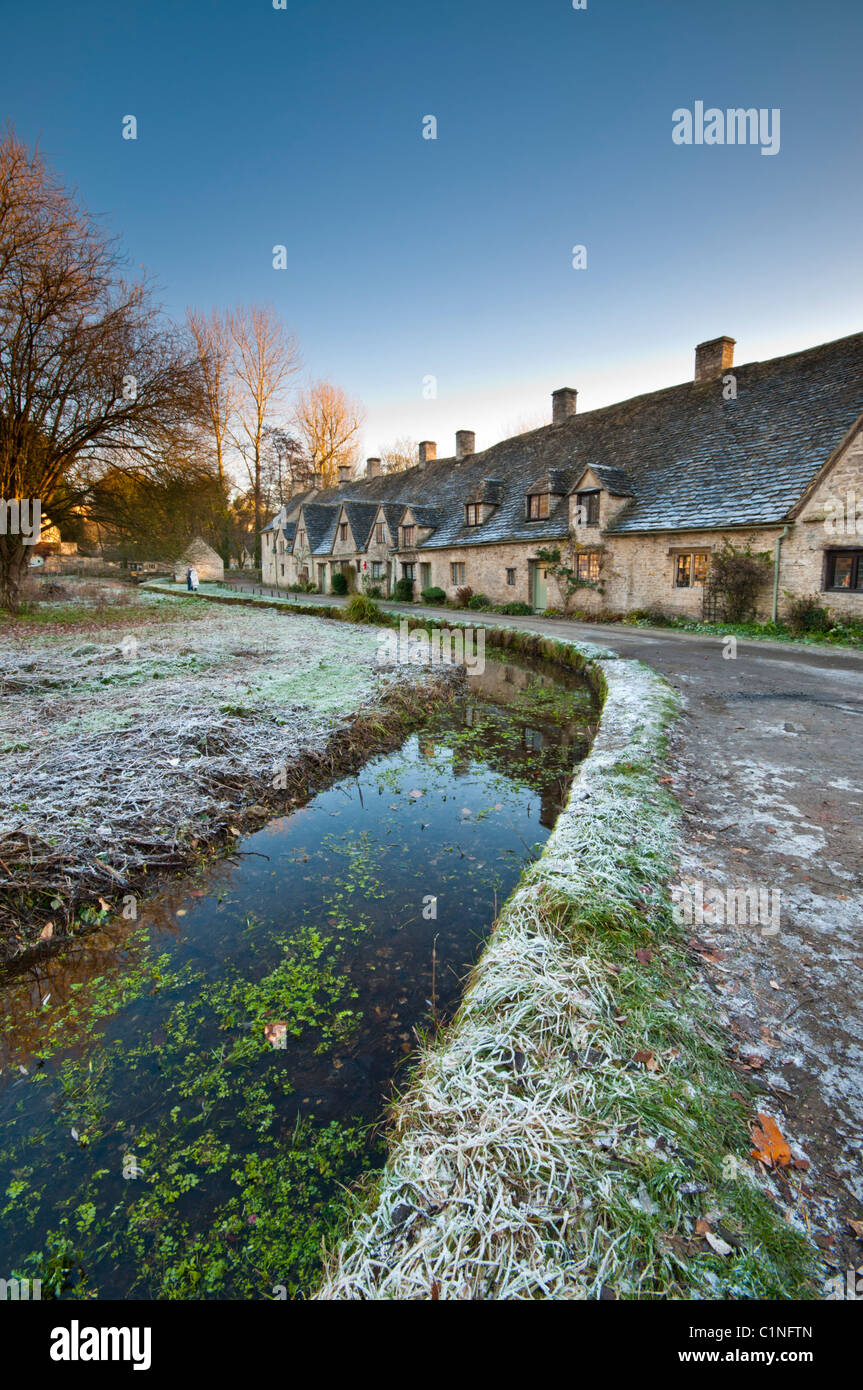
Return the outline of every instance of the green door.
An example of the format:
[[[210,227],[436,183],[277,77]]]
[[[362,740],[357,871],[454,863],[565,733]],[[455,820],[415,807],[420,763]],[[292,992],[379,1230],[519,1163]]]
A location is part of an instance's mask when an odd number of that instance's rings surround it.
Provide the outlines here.
[[[548,607],[547,588],[547,570],[546,565],[538,561],[531,561],[532,579],[531,585],[532,595],[532,605],[535,611],[543,611]]]

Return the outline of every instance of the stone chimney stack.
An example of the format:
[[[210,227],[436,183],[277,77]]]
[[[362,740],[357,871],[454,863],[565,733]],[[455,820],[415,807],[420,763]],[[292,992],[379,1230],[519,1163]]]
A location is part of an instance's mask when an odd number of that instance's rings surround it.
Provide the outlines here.
[[[564,387],[553,391],[552,396],[553,419],[552,424],[557,425],[563,423],[566,419],[576,414],[577,406],[577,389],[569,387]]]
[[[314,490],[318,491],[322,490],[324,485],[323,480],[323,472],[320,470],[315,470],[313,476],[313,486]]]
[[[351,468],[347,465],[340,465],[338,471],[340,485],[346,484],[350,481],[351,475]]]
[[[436,441],[421,441],[418,446],[418,458],[419,466],[423,467],[428,463],[436,460]]]
[[[475,433],[468,430],[458,430],[455,437],[456,441],[456,459],[461,460],[475,453]]]
[[[374,478],[380,476],[381,470],[381,460],[378,456],[366,459],[366,478]]]
[[[695,373],[694,380],[697,385],[717,378],[733,366],[735,339],[723,336],[697,345],[695,351]]]

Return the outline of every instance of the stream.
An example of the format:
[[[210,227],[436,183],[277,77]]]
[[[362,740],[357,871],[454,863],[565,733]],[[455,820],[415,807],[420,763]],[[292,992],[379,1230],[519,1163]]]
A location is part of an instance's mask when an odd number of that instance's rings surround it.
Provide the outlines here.
[[[573,768],[587,752],[596,709],[581,678],[556,668],[487,655],[485,673],[471,677],[455,707],[435,713],[394,752],[370,758],[357,774],[337,780],[296,810],[239,839],[230,855],[209,861],[196,877],[166,883],[139,906],[136,919],[114,918],[24,974],[0,979],[0,1276],[41,1280],[41,1298],[303,1298],[319,1276],[322,1241],[333,1244],[384,1161],[386,1108],[421,1043],[452,1017],[498,910],[546,839],[567,794]]]

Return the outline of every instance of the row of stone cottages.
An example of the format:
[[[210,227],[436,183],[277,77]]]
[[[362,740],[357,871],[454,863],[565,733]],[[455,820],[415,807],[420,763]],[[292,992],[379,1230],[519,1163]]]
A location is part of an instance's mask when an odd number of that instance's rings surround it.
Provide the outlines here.
[[[473,432],[457,432],[455,456],[438,460],[434,443],[422,442],[418,467],[381,476],[379,459],[369,459],[362,480],[344,474],[337,488],[313,489],[291,499],[263,532],[263,581],[279,587],[306,581],[329,593],[334,572],[344,573],[351,591],[376,586],[388,597],[397,579],[410,580],[415,597],[432,585],[452,596],[465,585],[497,604],[520,600],[536,610],[562,606],[558,582],[539,553],[560,546],[565,563],[591,586],[577,591],[576,608],[617,613],[657,606],[666,612],[702,616],[712,555],[725,539],[769,554],[774,563],[759,608],[766,617],[777,600],[780,617],[788,597],[822,593],[824,602],[838,613],[863,615],[863,333],[780,358],[733,367],[734,339],[718,338],[696,347],[694,380],[579,415],[573,387],[553,392],[551,424],[476,452]]]

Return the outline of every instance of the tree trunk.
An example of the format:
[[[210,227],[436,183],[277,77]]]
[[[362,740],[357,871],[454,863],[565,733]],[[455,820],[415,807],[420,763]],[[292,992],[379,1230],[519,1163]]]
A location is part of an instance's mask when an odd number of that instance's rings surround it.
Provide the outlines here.
[[[21,589],[26,575],[31,547],[25,545],[21,537],[17,535],[0,535],[0,608],[12,614],[17,613],[20,605]]]

